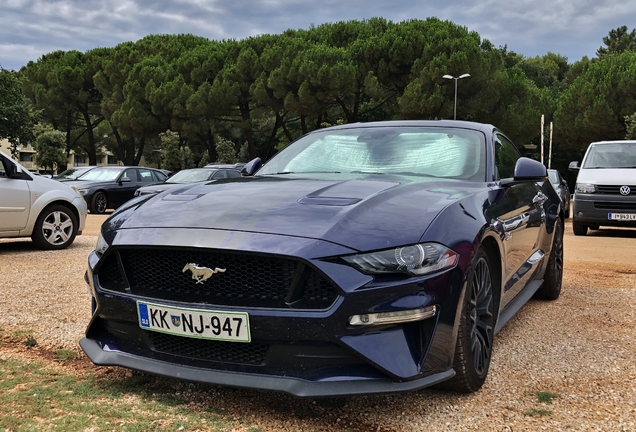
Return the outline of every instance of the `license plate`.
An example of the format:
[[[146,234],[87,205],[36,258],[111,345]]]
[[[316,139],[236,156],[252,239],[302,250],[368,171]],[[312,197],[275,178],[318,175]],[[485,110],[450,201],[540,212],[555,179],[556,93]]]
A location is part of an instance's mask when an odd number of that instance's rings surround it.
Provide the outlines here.
[[[636,221],[636,214],[613,213],[612,213],[608,213],[608,218],[609,220],[630,221]]]
[[[194,338],[239,342],[251,342],[249,320],[249,314],[241,312],[227,312],[182,308],[137,301],[137,308],[140,327],[147,330]]]

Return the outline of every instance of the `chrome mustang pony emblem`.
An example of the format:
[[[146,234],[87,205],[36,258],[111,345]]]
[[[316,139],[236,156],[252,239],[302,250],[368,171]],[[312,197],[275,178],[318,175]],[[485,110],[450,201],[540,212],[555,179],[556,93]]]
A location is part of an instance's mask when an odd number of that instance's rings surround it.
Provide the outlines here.
[[[210,268],[204,267],[200,267],[194,263],[187,263],[181,272],[185,272],[189,269],[192,273],[192,279],[196,280],[196,284],[202,284],[214,274],[217,273],[222,273],[226,271],[226,269],[216,268],[213,270]]]

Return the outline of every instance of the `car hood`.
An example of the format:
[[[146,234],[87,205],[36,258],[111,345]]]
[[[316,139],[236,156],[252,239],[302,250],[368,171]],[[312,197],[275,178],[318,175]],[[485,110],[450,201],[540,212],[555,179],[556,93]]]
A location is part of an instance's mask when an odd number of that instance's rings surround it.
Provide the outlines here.
[[[111,185],[117,184],[116,181],[101,181],[93,180],[95,181],[81,180],[70,180],[62,182],[70,186],[74,186],[79,189],[88,189],[102,186],[106,185],[110,186]]]
[[[187,186],[166,191],[143,202],[123,222],[117,224],[121,229],[167,227],[200,228],[274,234],[324,240],[359,250],[379,249],[408,244],[417,243],[428,226],[443,209],[468,193],[462,186],[470,188],[469,183],[425,182],[410,183],[397,181],[359,180],[334,181],[262,177],[239,179]]]
[[[161,183],[157,184],[148,186],[144,186],[138,189],[138,191],[151,192],[162,192],[166,190],[171,189],[178,187],[182,187],[188,185],[188,183]]]
[[[636,185],[636,168],[613,168],[611,169],[581,169],[577,176],[577,183],[587,183],[601,185],[612,185],[616,186],[629,185]]]

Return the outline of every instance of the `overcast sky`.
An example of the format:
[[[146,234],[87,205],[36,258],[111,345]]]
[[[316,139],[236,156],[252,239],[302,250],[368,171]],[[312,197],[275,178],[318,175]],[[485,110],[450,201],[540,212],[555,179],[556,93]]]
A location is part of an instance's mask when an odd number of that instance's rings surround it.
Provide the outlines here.
[[[313,24],[383,17],[394,22],[415,18],[422,19],[433,16],[456,23],[480,34],[483,39],[488,39],[496,46],[507,45],[509,50],[531,57],[552,51],[563,55],[573,62],[585,56],[592,57],[610,30],[625,25],[632,30],[636,24],[636,0],[485,0],[481,1],[455,0],[131,0],[0,0],[0,67],[17,70],[32,60],[36,61],[41,55],[57,50],[74,50],[85,51],[99,47],[112,47],[124,41],[135,41],[150,34],[170,34],[189,33],[211,39],[238,39],[266,33],[276,34],[288,29],[306,29]]]

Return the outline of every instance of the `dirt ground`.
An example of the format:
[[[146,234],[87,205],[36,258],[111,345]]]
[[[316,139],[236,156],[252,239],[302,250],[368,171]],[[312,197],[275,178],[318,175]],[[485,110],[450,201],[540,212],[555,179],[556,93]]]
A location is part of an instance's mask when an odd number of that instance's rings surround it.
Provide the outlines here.
[[[416,430],[571,430],[636,431],[636,342],[636,229],[603,229],[589,232],[586,237],[574,237],[569,219],[565,231],[564,284],[561,298],[552,302],[532,300],[496,335],[492,365],[485,386],[475,394],[461,395],[429,389],[405,394],[350,398],[342,405],[331,407],[278,394],[196,385],[193,391],[201,398],[210,398],[229,415],[244,416],[255,427],[267,430],[345,431]],[[0,344],[0,357],[45,358],[47,350],[62,347],[76,349],[90,316],[89,307],[90,298],[83,280],[86,257],[95,245],[99,228],[107,216],[89,215],[85,231],[71,248],[60,253],[37,251],[28,240],[0,240],[0,269],[4,275],[0,281],[0,329],[33,329],[39,350],[28,350],[14,345]],[[97,368],[84,358],[63,367],[76,373],[127,374],[120,368]],[[550,403],[537,402],[536,392],[549,392],[558,396]]]

